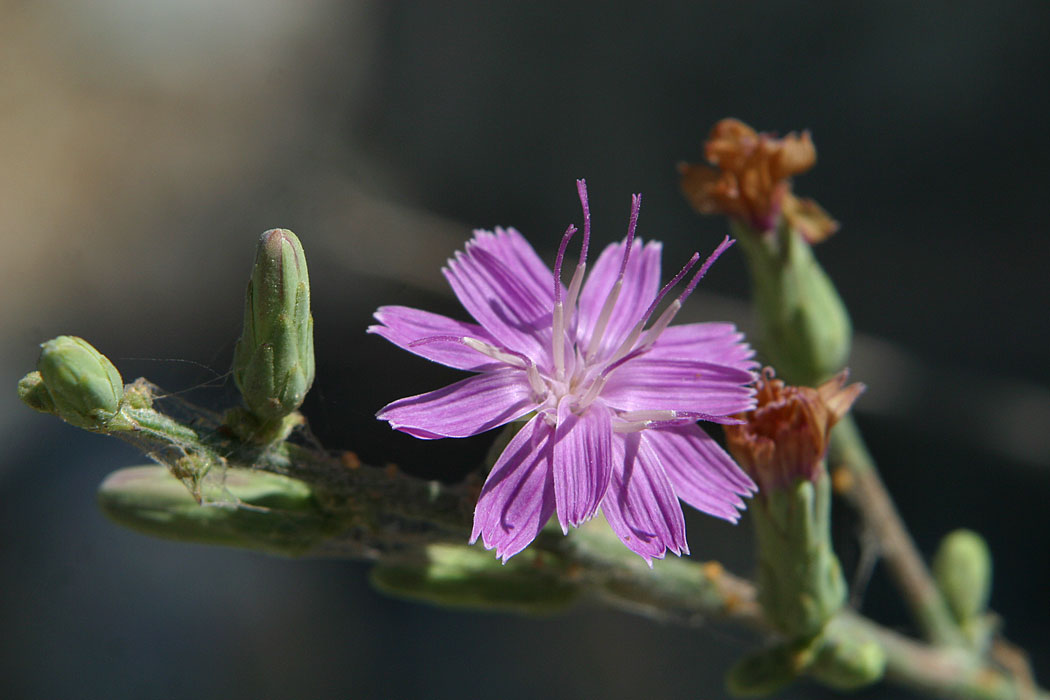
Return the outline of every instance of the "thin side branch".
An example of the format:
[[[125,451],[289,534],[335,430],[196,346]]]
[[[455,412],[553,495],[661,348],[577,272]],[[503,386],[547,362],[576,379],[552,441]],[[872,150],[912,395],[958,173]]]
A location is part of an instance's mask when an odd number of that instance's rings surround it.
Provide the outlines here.
[[[873,459],[867,449],[851,415],[847,415],[834,429],[831,436],[830,461],[833,469],[846,469],[848,477],[836,479],[836,489],[860,512],[866,528],[873,533],[891,574],[926,638],[939,645],[961,645],[965,642],[944,598],[900,517],[879,475]]]

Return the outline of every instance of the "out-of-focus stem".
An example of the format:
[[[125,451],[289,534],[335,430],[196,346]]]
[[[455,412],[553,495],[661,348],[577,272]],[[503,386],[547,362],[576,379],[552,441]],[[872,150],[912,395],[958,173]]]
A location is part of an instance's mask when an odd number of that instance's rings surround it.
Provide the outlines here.
[[[131,386],[138,400],[125,403],[119,428],[108,431],[163,459],[171,471],[188,483],[178,470],[199,464],[212,465],[202,481],[189,481],[205,488],[194,496],[220,488],[223,468],[241,482],[227,481],[227,486],[252,509],[251,518],[237,511],[239,503],[206,503],[200,506],[157,483],[147,471],[134,469],[111,476],[101,490],[105,508],[120,509],[118,521],[154,534],[213,544],[228,544],[277,553],[362,559],[409,567],[427,564],[427,548],[441,542],[445,548],[466,547],[475,495],[469,485],[451,486],[412,477],[394,468],[379,468],[288,442],[267,446],[243,443],[206,414],[183,404],[179,421],[153,408],[150,383],[140,380]],[[663,622],[694,627],[713,618],[741,624],[775,638],[775,627],[763,616],[753,583],[730,574],[717,563],[674,558],[656,562],[654,569],[624,547],[601,519],[594,519],[568,537],[544,531],[531,546],[533,577],[538,571],[545,582],[570,588],[607,606]],[[874,640],[887,652],[886,678],[893,683],[914,688],[935,697],[963,700],[1050,700],[1049,693],[987,662],[978,651],[961,646],[928,645],[905,637],[845,608],[832,618],[825,631],[825,644],[849,646],[862,639]],[[846,439],[843,454],[853,457],[864,446]],[[170,463],[172,453],[189,458],[189,466]],[[207,517],[192,511],[213,506]],[[292,487],[281,482],[286,476],[298,483]],[[142,490],[133,482],[143,478]]]
[[[962,645],[965,640],[930,572],[903,523],[875,467],[874,461],[867,449],[852,416],[847,415],[834,429],[831,435],[830,460],[834,469],[847,469],[848,477],[836,480],[837,488],[862,515],[866,527],[874,533],[880,550],[897,585],[926,637],[935,643],[945,645]]]

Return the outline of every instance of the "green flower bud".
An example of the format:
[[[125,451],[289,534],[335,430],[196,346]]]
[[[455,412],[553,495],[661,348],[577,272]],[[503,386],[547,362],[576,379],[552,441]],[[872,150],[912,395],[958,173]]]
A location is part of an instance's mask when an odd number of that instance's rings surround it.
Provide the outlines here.
[[[830,533],[830,479],[825,471],[814,481],[799,478],[792,487],[766,491],[763,498],[755,498],[749,509],[755,525],[759,565],[757,576],[758,599],[767,617],[779,631],[792,638],[811,638],[818,634],[844,603],[846,588],[840,565],[832,548]]]
[[[39,371],[27,373],[18,383],[18,397],[32,409],[45,413],[55,413],[57,410],[51,397],[47,390]]]
[[[933,560],[933,570],[936,582],[943,593],[956,620],[965,628],[972,627],[974,623],[985,610],[990,593],[992,574],[992,562],[989,550],[981,535],[969,530],[959,529],[949,534],[942,541]]]
[[[852,334],[849,316],[834,286],[814,257],[811,248],[800,233],[782,221],[775,235],[760,236],[734,222],[736,236],[746,254],[752,278],[754,299],[758,318],[760,351],[782,379],[795,385],[816,386],[841,370],[848,360]]]
[[[873,639],[858,637],[855,630],[834,635],[830,629],[827,637],[835,637],[823,645],[812,664],[807,670],[810,675],[825,685],[841,691],[852,691],[879,681],[884,675],[887,661],[885,649]]]
[[[141,466],[121,469],[109,475],[99,487],[98,501],[103,513],[118,524],[152,536],[189,542],[247,548],[290,556],[303,555],[325,540],[332,532],[334,525],[319,508],[309,485],[296,479],[260,471],[228,468],[220,478],[209,478],[201,486],[202,506],[187,490],[183,483],[162,466]]]
[[[448,545],[434,544],[427,547],[427,562],[423,564],[379,564],[371,570],[371,581],[375,587],[388,594],[447,607],[461,607],[475,609],[491,609],[530,614],[543,614],[561,610],[575,601],[579,592],[577,587],[565,581],[551,555],[527,550],[504,564],[487,553],[464,545]]]
[[[297,237],[290,230],[274,229],[261,234],[252,275],[247,288],[243,334],[235,347],[233,377],[249,412],[263,427],[282,422],[284,418],[298,409],[314,379],[313,322],[310,311],[310,290],[305,254]]]
[[[104,431],[119,411],[124,389],[121,375],[109,360],[83,339],[75,336],[60,336],[41,344],[42,350],[38,362],[38,370],[56,411],[61,418],[74,425],[91,431]],[[39,400],[39,390],[34,390],[34,394]]]

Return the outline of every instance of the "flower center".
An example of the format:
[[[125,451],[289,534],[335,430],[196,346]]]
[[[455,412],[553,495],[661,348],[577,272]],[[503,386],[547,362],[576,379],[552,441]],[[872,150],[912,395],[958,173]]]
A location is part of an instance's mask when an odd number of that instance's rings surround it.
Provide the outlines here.
[[[552,348],[553,374],[542,378],[548,390],[540,395],[556,410],[557,403],[566,395],[578,397],[571,409],[580,415],[596,400],[613,372],[625,363],[647,352],[671,322],[711,265],[732,242],[727,236],[689,281],[685,289],[661,314],[649,329],[645,327],[666,295],[689,273],[699,260],[699,253],[695,253],[681,271],[661,289],[645,312],[611,355],[601,356],[600,349],[610,321],[614,316],[631,257],[641,202],[640,194],[633,195],[629,227],[624,243],[624,252],[618,275],[600,310],[588,339],[577,337],[578,328],[572,322],[586,269],[586,260],[590,239],[590,216],[585,181],[578,179],[577,184],[584,218],[581,256],[563,300],[561,274],[567,245],[578,229],[571,224],[564,234],[557,253],[554,270],[554,305],[552,313]],[[577,343],[586,339],[586,349],[582,349]]]

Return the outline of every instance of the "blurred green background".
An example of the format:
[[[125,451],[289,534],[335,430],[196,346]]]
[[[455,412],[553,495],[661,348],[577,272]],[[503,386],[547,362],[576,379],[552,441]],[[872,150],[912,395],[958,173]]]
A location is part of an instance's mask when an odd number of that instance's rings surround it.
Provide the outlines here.
[[[1050,367],[1047,363],[1050,244],[1045,221],[1050,137],[1042,98],[1050,67],[1050,5],[1044,2],[714,3],[531,2],[458,3],[243,0],[0,0],[0,365],[8,390],[0,393],[0,436],[9,447],[0,465],[0,695],[6,698],[720,698],[723,672],[753,641],[746,632],[716,625],[698,633],[589,608],[548,620],[453,612],[383,598],[367,588],[365,564],[281,559],[151,540],[108,524],[94,507],[94,488],[110,470],[144,461],[131,449],[30,412],[15,399],[15,381],[34,366],[40,341],[64,333],[83,335],[111,357],[128,381],[141,375],[214,409],[236,400],[226,372],[240,328],[243,295],[258,233],[275,226],[294,229],[307,248],[314,292],[319,377],[304,409],[322,442],[429,477],[456,479],[475,465],[491,437],[428,443],[393,433],[372,416],[384,402],[441,385],[456,375],[363,334],[376,305],[405,303],[460,316],[438,269],[475,227],[517,226],[549,260],[567,223],[580,221],[573,179],[588,178],[597,244],[623,236],[632,192],[645,193],[639,235],[665,240],[665,269],[724,236],[724,221],[696,217],[677,191],[676,161],[699,160],[703,138],[716,120],[734,115],[762,130],[812,130],[819,166],[794,184],[844,224],[817,253],[846,300],[858,331],[853,377],[869,385],[857,413],[906,520],[926,554],[948,530],[965,525],[986,534],[998,566],[991,606],[1005,616],[1007,636],[1028,649],[1044,684],[1050,680],[1050,559]],[[687,308],[686,320],[734,320],[748,328],[745,266],[732,252],[717,264]],[[693,556],[720,559],[742,574],[751,567],[749,528],[690,517]],[[879,567],[858,601],[866,612],[902,628],[908,619]],[[835,532],[848,571],[858,565],[858,523],[840,507]],[[789,697],[832,697],[802,684]],[[883,687],[861,697],[909,697]]]

